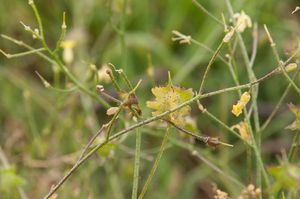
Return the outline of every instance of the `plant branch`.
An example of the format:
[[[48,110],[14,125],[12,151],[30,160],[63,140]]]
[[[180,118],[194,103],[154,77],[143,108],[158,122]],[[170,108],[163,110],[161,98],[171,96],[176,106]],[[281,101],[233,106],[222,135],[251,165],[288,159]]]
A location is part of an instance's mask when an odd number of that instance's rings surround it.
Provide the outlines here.
[[[223,22],[218,19],[214,16],[208,11],[199,3],[195,0],[193,0],[191,1],[197,5],[195,6],[197,6],[206,14],[216,22],[222,26],[223,27],[224,26]]]
[[[284,67],[284,63],[281,61],[280,60],[279,56],[276,49],[276,44],[274,43],[272,38],[268,30],[266,25],[264,23],[264,27],[267,34],[270,42],[271,44],[272,49],[277,61],[278,65],[280,68],[283,74],[287,80],[294,88],[298,93],[300,96],[300,90],[291,79],[288,75],[286,71],[285,71],[283,67]]]
[[[219,168],[211,162],[198,153],[195,149],[194,151],[193,149],[192,154],[193,155],[195,156],[208,165],[214,170],[220,174],[224,176],[236,184],[240,187],[244,189],[245,189],[245,186],[240,182],[224,172]]]
[[[171,129],[171,125],[169,124],[168,124],[164,138],[162,142],[161,148],[156,159],[152,169],[148,178],[146,182],[138,199],[142,199],[146,191],[153,176],[155,172],[159,162],[162,156],[162,154],[164,150],[165,146],[167,142],[168,137]]]
[[[199,90],[199,95],[201,95],[203,90],[204,84],[208,75],[208,73],[212,64],[220,51],[223,46],[224,46],[225,42],[222,40],[221,44],[219,46],[213,56],[209,62],[209,63],[203,76],[202,82]]]

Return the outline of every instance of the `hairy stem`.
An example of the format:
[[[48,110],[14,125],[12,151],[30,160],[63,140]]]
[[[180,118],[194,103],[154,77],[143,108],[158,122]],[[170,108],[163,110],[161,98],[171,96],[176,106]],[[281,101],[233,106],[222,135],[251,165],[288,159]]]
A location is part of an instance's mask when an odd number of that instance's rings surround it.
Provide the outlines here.
[[[162,154],[164,150],[165,146],[167,142],[168,137],[171,129],[171,125],[169,124],[167,127],[166,132],[164,138],[162,142],[161,148],[156,159],[152,169],[148,178],[146,182],[138,199],[142,199],[146,191],[153,176],[155,172],[159,162],[162,156]]]

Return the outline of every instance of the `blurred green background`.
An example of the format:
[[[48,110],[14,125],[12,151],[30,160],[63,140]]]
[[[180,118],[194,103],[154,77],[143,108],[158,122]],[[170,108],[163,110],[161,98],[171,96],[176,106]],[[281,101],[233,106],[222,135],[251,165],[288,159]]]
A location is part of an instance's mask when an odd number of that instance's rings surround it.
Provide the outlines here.
[[[0,54],[0,144],[10,164],[15,166],[17,175],[24,179],[12,183],[10,191],[4,190],[5,180],[1,175],[0,198],[20,198],[13,185],[21,184],[29,198],[42,198],[50,190],[51,184],[56,184],[77,160],[82,149],[105,122],[109,121],[111,117],[105,114],[106,110],[89,96],[78,90],[68,94],[62,94],[46,89],[34,71],[38,72],[53,85],[53,72],[51,64],[37,55],[8,59]],[[143,80],[136,93],[143,111],[144,118],[150,117],[152,110],[144,103],[154,98],[150,79],[147,73],[147,54],[151,54],[156,85],[165,85],[167,81],[167,71],[171,72],[173,83],[195,91],[199,89],[201,79],[212,54],[204,49],[194,44],[180,44],[171,40],[174,36],[171,31],[176,30],[216,50],[224,36],[223,28],[206,15],[190,0],[137,1],[131,0],[128,4],[126,20],[126,74],[134,86],[139,79]],[[235,198],[240,194],[241,189],[226,178],[218,174],[205,164],[191,155],[189,150],[192,145],[205,157],[247,186],[246,145],[199,111],[196,104],[192,104],[191,118],[197,125],[198,133],[205,135],[219,135],[221,140],[234,145],[234,149],[221,146],[213,151],[202,143],[180,136],[177,130],[173,129],[168,144],[145,198],[213,198],[212,182]],[[66,11],[67,39],[75,40],[77,44],[74,49],[75,58],[69,70],[90,89],[94,89],[95,85],[89,75],[89,69],[81,60],[95,64],[99,70],[103,64],[113,63],[117,68],[121,67],[120,39],[108,24],[107,0],[54,0],[48,1],[34,0],[42,20],[46,42],[53,50],[61,34],[62,13]],[[131,198],[134,161],[135,133],[131,132],[122,138],[122,143],[118,143],[107,150],[111,153],[94,156],[81,166],[58,191],[59,198]],[[298,3],[294,0],[234,0],[232,4],[235,12],[239,12],[243,9],[254,21],[258,21],[258,49],[253,68],[257,78],[262,77],[277,67],[276,61],[271,49],[269,41],[263,29],[263,24],[266,24],[274,40],[281,59],[285,60],[289,57],[283,53],[286,48],[293,48],[297,43],[295,37],[299,27],[300,12],[290,15]],[[290,112],[285,104],[291,102],[299,106],[299,97],[292,88],[286,99],[273,120],[263,133],[262,149],[263,159],[267,165],[278,164],[275,155],[280,153],[280,148],[289,149],[294,133],[283,128],[294,121],[294,115]],[[2,1],[0,8],[0,32],[37,48],[42,46],[38,40],[32,39],[32,35],[25,31],[19,20],[34,29],[38,27],[34,13],[26,0]],[[140,169],[140,189],[144,185],[153,164],[164,134],[164,129],[157,124],[142,129],[142,148],[143,156]],[[262,124],[274,108],[288,84],[282,74],[271,77],[259,85],[258,107]],[[240,122],[242,117],[235,117],[231,112],[232,105],[238,100],[237,92],[230,92],[202,100],[204,107],[229,126]],[[234,82],[226,65],[217,59],[213,65],[204,88],[204,93],[234,86]],[[219,19],[223,13],[228,24],[229,16],[225,1],[214,0],[210,1],[198,0],[206,9]],[[235,55],[241,85],[249,82],[241,53],[238,46]],[[26,51],[26,49],[0,37],[0,48],[7,53],[12,54]],[[122,0],[113,0],[112,19],[118,27],[121,20]],[[250,56],[252,49],[252,30],[247,28],[242,35]],[[117,98],[117,92],[111,84],[102,82],[107,93]],[[115,126],[113,134],[135,122],[129,121]],[[228,52],[227,46],[221,50],[220,55],[225,56]],[[62,87],[66,78],[61,74],[60,78]],[[123,80],[115,73],[117,81]],[[300,86],[299,78],[294,82]],[[62,50],[57,54],[62,55]]]

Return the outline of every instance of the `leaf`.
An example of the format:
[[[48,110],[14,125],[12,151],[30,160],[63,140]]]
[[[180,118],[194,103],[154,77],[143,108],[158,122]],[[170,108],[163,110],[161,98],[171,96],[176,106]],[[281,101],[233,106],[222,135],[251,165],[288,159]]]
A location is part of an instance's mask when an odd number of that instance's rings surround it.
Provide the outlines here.
[[[16,170],[15,167],[12,167],[8,169],[0,169],[0,192],[4,194],[11,195],[13,190],[15,190],[17,186],[21,185],[25,183],[25,180],[16,174]]]
[[[272,166],[268,168],[267,169],[269,173],[275,177],[275,183],[271,188],[269,191],[272,193],[274,193],[278,191],[282,188],[286,189],[291,193],[297,190],[299,190],[300,186],[300,167],[297,166],[289,162],[286,156],[282,156],[286,158],[280,159],[279,160],[280,166]]]
[[[291,103],[290,103],[288,104],[287,104],[290,109],[296,116],[296,120],[291,124],[286,127],[285,128],[285,129],[289,129],[293,130],[300,129],[300,107],[297,107]]]

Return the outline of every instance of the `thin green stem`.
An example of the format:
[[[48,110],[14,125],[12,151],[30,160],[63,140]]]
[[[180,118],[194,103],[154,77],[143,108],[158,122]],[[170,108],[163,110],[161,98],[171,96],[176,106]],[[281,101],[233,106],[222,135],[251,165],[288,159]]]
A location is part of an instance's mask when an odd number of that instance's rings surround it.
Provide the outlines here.
[[[228,130],[228,131],[236,136],[243,141],[250,147],[252,148],[254,146],[248,142],[242,137],[239,135],[241,134],[239,134],[234,131],[224,123],[217,118],[205,109],[203,109],[202,112],[211,118],[218,123],[223,127]]]
[[[208,142],[212,144],[219,145],[223,145],[232,147],[234,146],[223,142],[217,141],[211,141],[210,138],[212,137],[208,136],[206,137],[200,136],[186,130],[179,126],[167,119],[163,118],[163,120],[164,120],[179,130],[185,133],[194,137],[199,140],[203,141],[204,143],[208,143]]]
[[[121,106],[119,106],[117,111],[115,113],[111,121],[110,122],[109,126],[107,131],[105,140],[108,141],[109,139],[109,137],[112,127],[113,124],[120,112],[123,108],[122,104]]]
[[[38,48],[40,49],[36,49],[20,53],[14,54],[7,54],[3,51],[0,49],[0,52],[6,56],[8,58],[12,58],[19,57],[27,55],[32,54],[43,51],[47,50],[44,48]]]
[[[284,62],[284,65],[288,65],[286,64],[288,63],[295,57],[300,53],[300,48],[299,46],[297,51],[296,49],[296,52]]]
[[[139,175],[140,157],[141,139],[141,132],[139,128],[136,131],[136,140],[135,157],[135,164],[134,169],[133,184],[132,195],[132,199],[136,199],[138,195],[137,196],[138,189]]]
[[[65,35],[66,29],[67,27],[65,21],[65,11],[63,14],[63,19],[62,32],[61,36],[54,51],[53,52],[54,56],[56,54],[60,47],[62,42]]]
[[[112,20],[111,12],[112,0],[109,0],[108,5],[108,17],[109,23],[112,28],[116,33],[120,35],[121,34],[122,34],[120,30],[116,27]]]
[[[205,45],[191,38],[190,40],[191,42],[196,44],[200,46],[213,54],[216,53],[214,51]],[[223,57],[218,54],[217,57],[227,65],[229,65],[229,64]]]
[[[156,159],[152,169],[148,178],[144,186],[138,199],[142,199],[146,191],[153,176],[155,172],[159,162],[162,156],[165,146],[167,142],[168,137],[171,129],[171,125],[169,124],[167,127],[166,132],[164,138],[162,142],[161,148]]]
[[[43,29],[43,28],[42,24],[41,19],[38,12],[33,0],[29,0],[29,3],[34,11],[35,15],[39,25],[40,34],[42,38],[44,38]]]
[[[36,121],[34,117],[34,115],[31,108],[30,101],[30,92],[27,90],[26,89],[23,93],[25,101],[25,108],[29,125],[30,127],[30,131],[32,134],[33,141],[39,138],[39,133]]]
[[[175,124],[169,120],[164,118],[162,119],[167,122],[179,130],[185,133],[194,137],[199,140],[200,140],[204,142],[206,141],[207,137],[200,136],[190,132],[185,129],[184,129],[181,127]]]
[[[126,58],[125,41],[125,31],[126,17],[127,1],[128,0],[123,0],[122,18],[121,25],[121,33],[123,34],[120,34],[121,50],[122,69],[125,71],[126,71]]]
[[[30,26],[26,26],[21,20],[20,22],[24,27],[25,30],[29,32],[38,39],[43,42],[43,37],[36,32],[31,29]]]
[[[223,46],[224,46],[225,42],[222,40],[221,44],[219,46],[213,56],[209,62],[209,63],[203,76],[202,82],[199,90],[199,94],[201,95],[203,90],[204,84],[208,75],[208,73],[212,64],[220,51]]]
[[[62,89],[56,88],[51,86],[50,83],[48,83],[36,70],[37,75],[38,75],[45,86],[47,88],[53,91],[59,92],[66,93],[74,91],[77,87],[77,86],[72,87],[74,88],[66,89]]]
[[[218,19],[214,16],[208,11],[199,3],[195,0],[192,0],[192,2],[196,4],[202,11],[215,21],[223,27],[224,26],[223,22]]]
[[[129,89],[129,90],[133,90],[133,88],[129,80],[125,74],[123,70],[122,69],[119,73],[123,78],[127,85]]]
[[[228,42],[228,47],[231,59],[232,64],[234,71],[235,76],[233,76],[234,80],[236,84],[237,87],[239,84],[238,74],[236,66],[235,61],[233,54],[232,47],[231,49],[231,44],[232,43]],[[241,93],[238,94],[241,96]]]
[[[89,90],[78,81],[68,70],[68,69],[65,68],[61,62],[56,56],[49,48],[42,37],[41,39],[39,35],[36,36],[41,40],[42,44],[48,53],[50,54],[54,61],[54,64],[58,66],[63,73],[76,85],[78,86],[78,88],[92,97],[102,104],[104,107],[108,109],[110,106],[107,102],[100,98],[91,91]],[[26,30],[32,32],[32,34],[36,34],[30,29],[30,27],[24,25]],[[52,64],[52,61],[51,62]]]
[[[259,131],[258,130],[257,134],[261,134],[262,132],[267,126],[275,115],[279,108],[283,102],[285,98],[290,90],[291,86],[291,84],[289,84],[285,90],[283,94],[277,104],[275,108],[274,108],[272,112],[264,123],[261,127]],[[298,68],[292,79],[294,81],[297,77],[300,71],[300,68]]]
[[[252,52],[250,60],[250,65],[252,69],[256,55],[257,51],[258,35],[258,29],[257,31],[258,27],[257,22],[254,22],[252,34],[253,38]]]
[[[267,34],[269,38],[271,45],[271,47],[275,56],[277,62],[283,74],[287,80],[294,88],[298,93],[300,96],[300,90],[291,79],[287,73],[284,68],[284,63],[280,61],[280,59],[278,53],[276,49],[276,44],[274,43],[272,38],[268,30],[266,25],[264,23],[264,27]]]
[[[296,132],[295,136],[294,137],[293,142],[291,146],[291,148],[289,152],[288,157],[289,162],[291,162],[292,164],[293,160],[294,156],[295,156],[297,150],[296,150],[298,146],[299,138],[299,134],[300,130],[298,129]]]
[[[50,53],[52,57],[56,62],[61,71],[76,85],[78,86],[78,88],[92,97],[102,104],[104,107],[108,109],[110,106],[106,101],[100,98],[91,91],[89,90],[84,86],[69,72],[67,70],[61,63],[55,55],[51,53],[50,49],[48,52]]]
[[[37,50],[35,49],[22,41],[17,40],[10,37],[6,35],[2,34],[1,35],[2,37],[17,44],[26,48],[30,50]],[[56,65],[57,65],[56,62],[47,56],[40,52],[35,53],[37,54],[43,58],[51,63],[51,64]]]
[[[248,178],[249,184],[252,184],[251,173],[252,169],[251,171],[251,147],[248,146],[247,149],[247,162],[248,174]]]
[[[40,38],[42,44],[46,50],[51,56],[56,63],[55,65],[59,65],[58,66],[63,73],[70,79],[71,79],[72,82],[79,87],[79,89],[93,97],[95,99],[99,101],[105,108],[109,108],[110,107],[109,104],[102,99],[95,95],[94,94],[94,93],[86,88],[79,82],[78,81],[63,65],[59,59],[56,56],[49,48],[45,42],[46,41],[42,38]],[[23,24],[25,27],[25,29],[33,34],[35,34],[29,27],[24,24]],[[37,35],[35,35],[39,38],[41,36]]]
[[[192,155],[196,156],[198,158],[206,164],[208,165],[214,170],[220,174],[224,176],[230,180],[243,189],[245,189],[245,186],[240,182],[229,175],[227,174],[211,162],[198,153],[195,149],[193,152],[192,150]]]
[[[114,78],[113,74],[111,70],[107,70],[107,73],[109,76],[117,91],[120,92],[121,91],[120,87],[116,81],[115,76]],[[114,66],[112,67],[116,70],[114,65],[110,63],[108,64],[112,66]]]
[[[83,158],[85,154],[88,150],[89,148],[97,137],[102,133],[105,128],[107,128],[106,124],[105,126],[104,124],[102,127],[92,138],[84,149],[77,161],[78,162]]]

